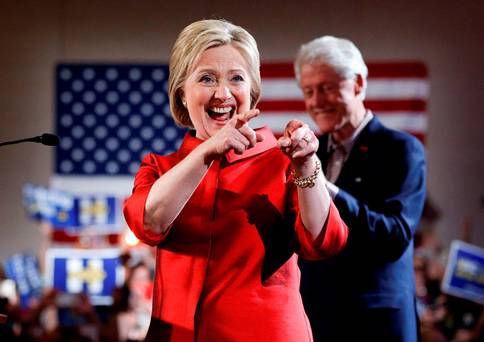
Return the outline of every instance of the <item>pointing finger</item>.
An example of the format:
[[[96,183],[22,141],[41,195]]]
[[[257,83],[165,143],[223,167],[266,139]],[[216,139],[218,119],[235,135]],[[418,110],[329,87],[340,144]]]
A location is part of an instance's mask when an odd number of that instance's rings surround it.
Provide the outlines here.
[[[238,129],[249,122],[251,120],[255,117],[259,115],[260,111],[257,109],[252,109],[245,113],[241,114],[238,114],[234,117],[236,117],[236,121],[235,128]]]

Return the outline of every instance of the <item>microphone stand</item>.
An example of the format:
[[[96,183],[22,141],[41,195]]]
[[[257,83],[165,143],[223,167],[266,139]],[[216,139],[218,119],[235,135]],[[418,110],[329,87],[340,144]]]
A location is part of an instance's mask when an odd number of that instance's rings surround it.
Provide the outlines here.
[[[34,137],[21,139],[12,141],[0,142],[0,146],[2,146],[20,143],[25,142],[29,142],[40,143],[44,145],[53,146],[55,146],[59,144],[59,139],[56,135],[52,134],[45,133],[44,135]]]
[[[34,142],[39,143],[41,142],[40,137],[36,137],[34,138],[27,138],[18,140],[3,142],[0,143],[0,146],[2,146],[14,144],[25,142]]]

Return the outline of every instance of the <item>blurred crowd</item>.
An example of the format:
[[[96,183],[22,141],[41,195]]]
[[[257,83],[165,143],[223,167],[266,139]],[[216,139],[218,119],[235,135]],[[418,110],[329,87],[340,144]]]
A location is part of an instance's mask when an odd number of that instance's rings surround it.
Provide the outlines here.
[[[414,266],[416,281],[417,306],[420,322],[422,341],[435,342],[461,342],[484,341],[484,315],[483,306],[477,303],[443,293],[441,289],[441,285],[444,275],[447,251],[432,230],[420,230],[415,237],[415,249]]]
[[[154,268],[154,250],[146,246],[126,250],[121,256],[121,263],[125,273],[124,284],[113,291],[113,304],[108,306],[93,306],[86,295],[62,293],[54,289],[45,289],[40,297],[33,297],[27,306],[20,305],[14,282],[6,277],[0,265],[0,340],[8,341],[140,341],[144,339],[148,328],[151,314]],[[416,281],[417,305],[423,342],[461,342],[484,341],[484,314],[483,305],[444,293],[441,288],[447,261],[448,247],[443,244],[436,233],[433,222],[438,213],[432,212],[432,208],[426,207],[422,221],[414,240],[415,248],[414,266]],[[472,229],[470,220],[465,219],[461,228],[461,240],[472,242],[471,235]]]
[[[32,297],[27,307],[22,307],[15,296],[0,297],[0,314],[4,315],[5,322],[0,323],[0,341],[43,341],[47,342],[64,341],[142,341],[146,334],[150,320],[153,285],[154,263],[150,254],[145,253],[142,259],[138,252],[135,258],[129,251],[121,255],[121,259],[125,274],[124,284],[113,291],[113,304],[108,306],[93,306],[85,294],[73,294],[63,293],[54,289],[45,289],[39,298]],[[6,278],[0,269],[0,285],[11,284],[11,280]],[[9,293],[8,289],[1,293]]]
[[[419,229],[414,237],[415,252],[414,257],[414,266],[416,281],[417,309],[420,321],[421,334],[423,342],[461,342],[484,341],[484,314],[483,305],[461,298],[456,297],[442,292],[442,284],[448,257],[449,247],[444,245],[437,234],[436,223],[440,215],[439,211],[427,200]],[[459,240],[481,246],[480,234],[482,221],[476,218],[480,216],[482,210],[475,214],[464,218],[459,230]],[[481,198],[481,209],[484,208],[484,198]]]

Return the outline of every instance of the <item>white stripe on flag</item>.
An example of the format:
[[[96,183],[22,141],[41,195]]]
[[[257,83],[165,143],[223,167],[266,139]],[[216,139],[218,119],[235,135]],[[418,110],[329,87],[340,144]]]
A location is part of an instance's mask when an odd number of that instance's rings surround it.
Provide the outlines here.
[[[264,112],[259,116],[255,118],[250,121],[250,126],[255,128],[265,126],[269,126],[274,134],[283,134],[286,124],[291,120],[299,120],[305,122],[314,132],[319,132],[319,129],[308,114],[304,112],[290,112],[288,111],[283,113],[281,112]]]
[[[295,80],[293,79],[262,79],[262,85],[261,83],[262,91],[262,100],[281,100],[302,99],[302,93]]]
[[[427,79],[399,79],[395,78],[383,79],[369,79],[368,83],[366,99],[427,99],[429,95],[429,85]],[[262,100],[302,100],[302,93],[295,80],[291,79],[262,79]]]
[[[423,112],[377,112],[374,114],[381,120],[383,124],[394,129],[411,132],[426,132],[428,124],[427,114]],[[283,113],[279,112],[265,112],[250,121],[250,127],[261,127],[265,125],[269,126],[275,134],[282,134],[288,121],[296,119],[304,122],[316,133],[320,132],[317,126],[308,114],[303,112],[287,112]]]
[[[429,85],[427,79],[381,79],[375,80],[369,79],[366,98],[369,99],[421,99],[426,100],[429,96]]]
[[[417,114],[416,112],[395,112],[387,113],[383,112],[375,113],[384,125],[391,128],[404,131],[411,132],[426,132],[428,127],[428,117],[425,112],[421,112]]]

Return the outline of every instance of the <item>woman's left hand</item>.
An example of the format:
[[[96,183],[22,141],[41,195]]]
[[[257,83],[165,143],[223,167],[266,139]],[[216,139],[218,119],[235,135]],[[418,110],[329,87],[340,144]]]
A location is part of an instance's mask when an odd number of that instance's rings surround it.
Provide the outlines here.
[[[304,175],[314,173],[314,156],[319,146],[319,142],[313,131],[309,127],[307,124],[299,120],[292,120],[287,123],[283,136],[278,140],[278,144],[281,150],[291,159],[293,167],[298,175]]]
[[[325,184],[325,178],[321,171],[319,162],[316,153],[319,146],[319,141],[308,125],[301,121],[297,120],[292,120],[286,124],[284,135],[278,140],[278,144],[281,149],[291,160],[292,167],[294,172],[294,184],[297,188],[298,200],[299,208],[302,222],[306,230],[309,233],[311,242],[317,241],[318,238],[324,238],[324,227],[328,217],[331,199]],[[311,183],[299,183],[305,180]]]

